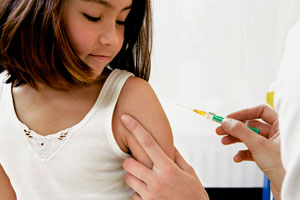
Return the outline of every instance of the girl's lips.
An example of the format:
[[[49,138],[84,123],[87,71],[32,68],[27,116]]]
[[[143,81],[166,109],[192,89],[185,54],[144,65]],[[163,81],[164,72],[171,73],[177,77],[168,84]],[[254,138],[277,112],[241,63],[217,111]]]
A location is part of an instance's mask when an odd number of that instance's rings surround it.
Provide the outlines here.
[[[110,60],[110,56],[100,55],[90,55],[93,57],[99,60],[104,61],[109,61]]]

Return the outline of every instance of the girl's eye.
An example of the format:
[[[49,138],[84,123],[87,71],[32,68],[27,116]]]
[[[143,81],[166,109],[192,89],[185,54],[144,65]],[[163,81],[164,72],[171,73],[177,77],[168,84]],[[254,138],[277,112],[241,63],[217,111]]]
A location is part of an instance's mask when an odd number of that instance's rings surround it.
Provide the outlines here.
[[[92,17],[86,14],[83,14],[89,21],[96,22],[100,20],[101,18],[100,17],[94,18],[96,17]]]
[[[115,22],[119,25],[125,25],[125,21],[116,20],[118,21]]]

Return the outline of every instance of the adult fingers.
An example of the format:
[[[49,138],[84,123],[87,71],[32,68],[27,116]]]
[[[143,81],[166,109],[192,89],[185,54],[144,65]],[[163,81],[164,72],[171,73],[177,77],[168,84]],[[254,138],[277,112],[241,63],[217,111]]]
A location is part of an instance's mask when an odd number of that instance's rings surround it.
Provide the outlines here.
[[[235,162],[250,161],[254,161],[253,156],[252,158],[252,153],[248,150],[242,150],[240,151],[235,155],[234,160]]]
[[[147,184],[150,182],[152,175],[153,177],[153,172],[152,170],[148,168],[144,165],[137,161],[133,158],[129,157],[131,158],[126,158],[123,164],[123,168],[128,172]]]
[[[247,124],[247,126],[249,126],[256,129],[260,128],[259,134],[262,136],[264,136],[265,138],[269,138],[273,135],[270,134],[275,134],[271,131],[273,126],[257,120],[249,120]]]
[[[253,161],[252,153],[248,150],[241,150],[235,155],[234,160],[236,162],[249,161]],[[233,137],[229,135],[227,136],[226,136],[222,138],[222,142],[224,145],[228,145],[240,142],[242,141],[236,138],[237,137]]]
[[[143,195],[143,192],[148,190],[145,188],[148,186],[143,182],[137,178],[133,175],[129,173],[125,176],[125,181],[127,185],[133,189],[133,190],[141,195]]]
[[[179,167],[185,171],[187,171],[188,172],[193,171],[192,167],[189,165],[177,149],[178,148],[174,147],[174,158],[175,162],[177,165]]]
[[[266,122],[272,125],[278,118],[278,116],[276,112],[271,108],[266,105],[261,105],[251,108],[244,109],[230,114],[226,117],[231,118],[241,121],[244,121],[254,119],[261,119]]]
[[[131,200],[142,200],[142,199],[139,194],[135,192],[135,194],[134,192],[131,196]]]
[[[236,143],[241,142],[239,139],[230,135],[226,135],[228,136],[224,136],[221,141],[223,143],[221,144],[228,145]]]
[[[272,131],[274,127],[273,126],[257,120],[249,120],[248,123],[244,123],[248,126],[256,129],[260,128],[259,134],[264,137],[269,138],[273,136],[276,132],[277,131]],[[228,134],[221,126],[216,128],[216,133],[219,135],[228,135]]]
[[[222,126],[225,131],[230,135],[242,141],[248,148],[251,151],[255,148],[258,143],[259,145],[259,140],[265,138],[255,133],[246,126],[246,125],[239,121],[233,119],[227,118],[225,118],[222,122]]]
[[[228,133],[221,127],[223,126],[220,126],[216,128],[216,131],[217,135],[228,135]]]
[[[130,116],[125,114],[124,113],[121,117],[121,121],[126,128],[127,128],[129,132],[133,134],[133,135],[141,145],[147,154],[153,162],[155,167],[159,168],[163,168],[171,163],[173,163],[160,147],[151,135],[139,122]]]
[[[256,128],[260,128],[260,130],[259,134],[267,138],[271,137],[270,132],[272,128],[272,126],[256,120],[252,120],[247,124],[245,125],[258,129]],[[241,142],[240,139],[237,138],[230,135],[229,135],[221,126],[216,129],[216,133],[219,135],[226,135],[226,136],[222,138],[222,142],[224,145],[233,144],[239,142]]]

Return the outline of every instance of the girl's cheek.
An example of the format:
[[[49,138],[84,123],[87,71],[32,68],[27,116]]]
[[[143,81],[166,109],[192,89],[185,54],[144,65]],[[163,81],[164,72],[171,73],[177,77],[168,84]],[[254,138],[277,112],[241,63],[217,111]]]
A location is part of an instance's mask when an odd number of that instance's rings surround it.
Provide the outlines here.
[[[72,31],[72,34],[70,34],[70,39],[69,37],[72,47],[75,51],[78,56],[84,56],[84,55],[89,53],[88,50],[91,45],[92,45],[91,43],[93,36],[88,31],[84,30],[77,29],[77,30]]]

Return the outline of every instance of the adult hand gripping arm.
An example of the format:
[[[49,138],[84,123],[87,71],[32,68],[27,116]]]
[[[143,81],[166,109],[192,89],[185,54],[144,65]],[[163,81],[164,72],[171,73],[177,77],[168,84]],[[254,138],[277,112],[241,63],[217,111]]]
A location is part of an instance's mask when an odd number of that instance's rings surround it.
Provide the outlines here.
[[[133,200],[148,200],[152,199],[159,200],[208,200],[209,198],[206,192],[192,167],[187,163],[175,148],[175,163],[166,155],[151,135],[138,121],[127,115],[122,115],[121,120],[124,125],[128,130],[137,140],[154,163],[153,168],[151,169],[145,166],[133,158],[127,158],[123,165],[124,169],[128,171],[128,173],[125,179],[127,184],[135,191],[131,198]]]

